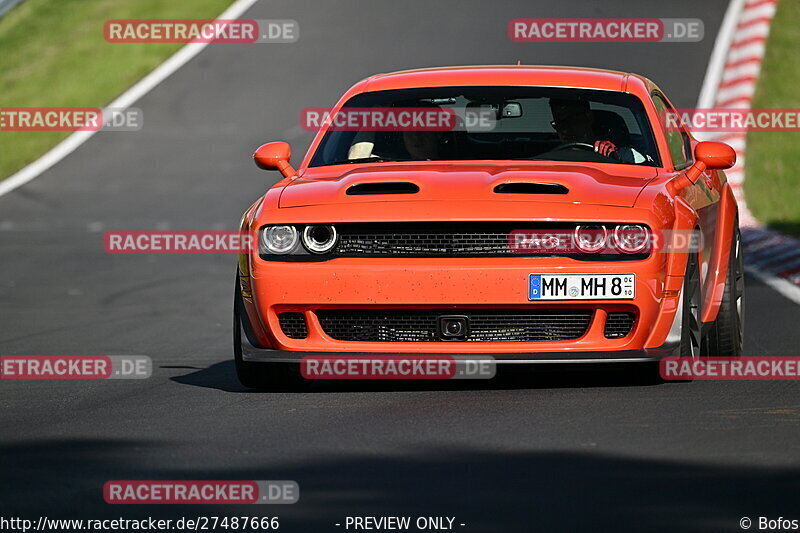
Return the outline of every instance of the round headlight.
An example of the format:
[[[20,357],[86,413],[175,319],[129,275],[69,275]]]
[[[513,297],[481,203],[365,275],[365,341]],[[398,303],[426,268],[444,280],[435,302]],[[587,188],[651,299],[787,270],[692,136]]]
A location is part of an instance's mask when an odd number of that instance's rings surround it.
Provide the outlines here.
[[[261,234],[261,241],[265,249],[271,253],[276,254],[285,254],[289,252],[296,246],[298,238],[298,232],[293,226],[283,225],[271,226],[264,229]]]
[[[575,244],[581,252],[594,253],[598,252],[606,245],[607,239],[607,231],[604,225],[579,225],[575,228],[574,237]]]
[[[337,233],[334,226],[330,225],[311,225],[304,228],[303,233],[303,244],[310,252],[319,254],[329,252],[335,246],[337,239]]]
[[[616,226],[613,233],[614,240],[617,246],[622,252],[629,253],[636,253],[645,249],[649,243],[649,234],[648,230],[645,226],[638,224],[621,224]]]

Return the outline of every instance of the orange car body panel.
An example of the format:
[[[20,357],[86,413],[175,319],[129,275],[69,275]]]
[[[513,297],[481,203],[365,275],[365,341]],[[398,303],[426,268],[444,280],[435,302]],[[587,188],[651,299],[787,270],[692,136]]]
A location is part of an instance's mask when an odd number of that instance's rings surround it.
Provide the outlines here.
[[[259,347],[293,351],[358,352],[549,352],[608,351],[656,348],[664,344],[675,318],[688,254],[657,248],[647,259],[632,261],[583,261],[560,257],[433,258],[338,258],[321,262],[263,261],[255,250],[241,256],[239,264],[245,310]],[[686,170],[674,169],[666,138],[650,95],[659,89],[650,81],[637,75],[592,69],[545,67],[456,67],[410,71],[370,77],[354,85],[337,103],[334,112],[356,94],[366,91],[421,87],[495,85],[573,87],[629,92],[643,101],[662,161],[661,167],[595,163],[495,161],[443,162],[410,162],[309,167],[309,162],[326,130],[318,132],[294,177],[281,180],[247,211],[242,219],[241,230],[255,232],[264,224],[303,223],[438,221],[529,221],[641,222],[658,231],[699,229],[705,240],[701,253],[704,322],[716,318],[727,273],[727,259],[736,221],[736,203],[721,171],[707,171],[698,182],[674,196],[666,184]],[[588,307],[597,310],[587,331],[579,340],[523,342],[350,342],[333,340],[324,333],[313,310],[324,308],[492,308],[531,308]],[[637,273],[635,300],[617,300],[528,302],[527,278],[530,273]],[[532,178],[543,181],[568,185],[570,192],[565,196],[525,198],[490,193],[496,184]],[[343,191],[353,183],[398,179],[420,185],[420,193],[403,198],[348,196]],[[631,310],[638,316],[633,333],[622,339],[606,339],[602,330],[606,312],[614,310]],[[309,333],[306,339],[290,339],[282,333],[276,314],[285,311],[305,312]]]

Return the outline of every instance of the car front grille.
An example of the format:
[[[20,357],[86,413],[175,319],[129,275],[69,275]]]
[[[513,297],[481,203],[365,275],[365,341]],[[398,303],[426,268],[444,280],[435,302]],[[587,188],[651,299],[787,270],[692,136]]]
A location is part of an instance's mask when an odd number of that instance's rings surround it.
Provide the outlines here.
[[[508,245],[508,233],[432,233],[427,234],[399,233],[370,233],[343,235],[337,248],[337,253],[344,255],[377,256],[419,255],[438,256],[509,255],[513,254]]]
[[[613,339],[626,337],[631,331],[635,321],[635,315],[630,312],[609,312],[606,320],[605,329],[605,337]]]
[[[486,310],[468,309],[376,310],[366,309],[326,309],[316,311],[323,331],[334,340],[357,342],[436,342],[443,341],[480,342],[516,342],[561,341],[577,339],[587,331],[592,315],[592,309],[539,309],[535,310],[515,309]],[[465,317],[467,325],[467,334],[456,338],[445,338],[440,328],[440,317]]]
[[[577,224],[564,223],[455,222],[437,222],[433,223],[348,223],[336,224],[339,240],[331,256],[336,257],[509,257],[554,256],[596,261],[601,260],[619,261],[624,260],[638,260],[648,257],[648,253],[633,254],[609,253],[580,253],[565,247]],[[513,245],[512,231],[526,230],[559,236],[562,248],[521,249]]]
[[[286,336],[293,339],[304,339],[308,336],[308,332],[304,314],[299,312],[284,312],[278,314],[278,318],[281,329]]]

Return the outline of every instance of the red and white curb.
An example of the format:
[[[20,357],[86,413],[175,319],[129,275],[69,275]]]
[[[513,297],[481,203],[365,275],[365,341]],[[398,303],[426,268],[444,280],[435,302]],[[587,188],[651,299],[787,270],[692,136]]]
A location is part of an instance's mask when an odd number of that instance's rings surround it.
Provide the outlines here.
[[[771,24],[777,8],[778,0],[732,0],[719,31],[697,107],[701,109],[722,108],[750,109],[757,85]],[[714,140],[727,143],[737,151],[737,164],[725,173],[736,197],[739,208],[740,225],[742,229],[745,261],[748,271],[788,298],[800,304],[800,241],[765,228],[750,214],[743,191],[746,155],[746,132],[718,132],[697,135],[704,140]]]
[[[717,38],[698,105],[701,109],[721,108],[750,109],[755,92],[772,20],[776,11],[778,0],[732,0]],[[743,188],[746,152],[746,132],[713,132],[700,135],[705,140],[713,140],[727,143],[737,151],[737,164],[726,173],[739,205],[741,227],[759,226],[749,211],[743,193]]]
[[[800,240],[780,234],[772,230],[756,226],[742,228],[742,235],[746,270],[783,295],[796,303],[800,304]]]

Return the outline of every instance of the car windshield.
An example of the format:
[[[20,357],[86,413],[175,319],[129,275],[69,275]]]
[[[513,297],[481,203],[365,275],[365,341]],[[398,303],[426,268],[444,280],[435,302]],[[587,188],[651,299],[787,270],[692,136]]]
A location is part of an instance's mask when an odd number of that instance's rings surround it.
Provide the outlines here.
[[[329,118],[332,123],[310,162],[311,167],[350,163],[376,163],[398,161],[474,160],[528,160],[591,162],[659,166],[659,159],[649,122],[641,101],[633,95],[624,92],[570,88],[498,86],[420,88],[367,92],[356,95],[346,102],[339,114]]]

